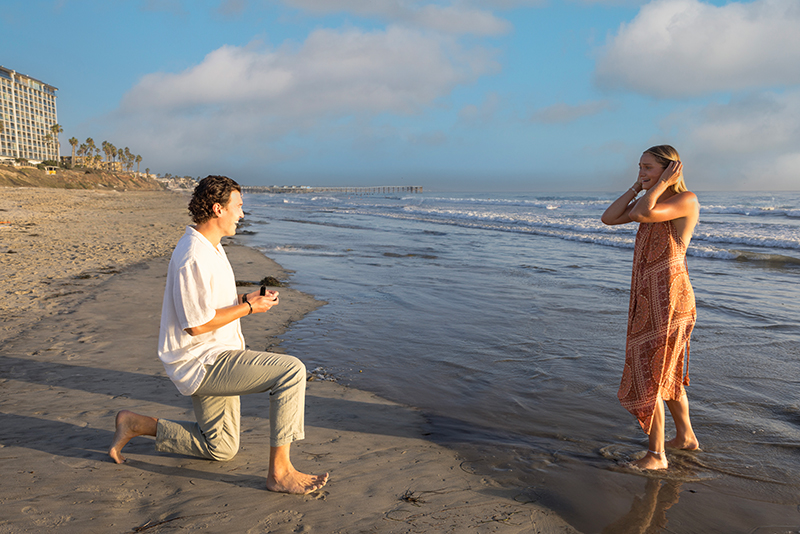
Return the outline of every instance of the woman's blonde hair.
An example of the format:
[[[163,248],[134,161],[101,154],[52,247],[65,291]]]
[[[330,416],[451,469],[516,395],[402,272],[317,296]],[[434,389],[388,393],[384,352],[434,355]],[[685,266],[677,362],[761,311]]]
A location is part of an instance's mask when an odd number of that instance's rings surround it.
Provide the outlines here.
[[[659,164],[665,167],[672,161],[680,161],[680,157],[676,149],[669,145],[656,145],[643,152],[648,153],[654,156]],[[685,184],[683,174],[682,174],[678,182],[670,187],[674,193],[681,193],[688,190]]]

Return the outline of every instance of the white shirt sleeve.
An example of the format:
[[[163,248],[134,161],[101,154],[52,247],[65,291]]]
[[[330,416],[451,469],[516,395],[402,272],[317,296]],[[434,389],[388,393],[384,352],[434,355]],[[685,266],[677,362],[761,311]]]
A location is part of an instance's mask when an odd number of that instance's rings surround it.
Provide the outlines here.
[[[213,319],[216,313],[217,304],[214,299],[213,292],[209,291],[211,280],[204,280],[204,270],[194,261],[182,266],[178,271],[173,290],[173,301],[175,305],[175,311],[180,325],[182,329],[200,326],[207,323]]]

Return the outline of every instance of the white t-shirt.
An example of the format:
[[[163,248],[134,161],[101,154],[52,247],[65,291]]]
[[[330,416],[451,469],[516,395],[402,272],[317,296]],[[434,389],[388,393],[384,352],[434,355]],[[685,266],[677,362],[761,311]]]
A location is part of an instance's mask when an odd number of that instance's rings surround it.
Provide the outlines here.
[[[161,317],[158,353],[169,377],[183,395],[193,395],[205,377],[204,365],[213,363],[221,352],[232,350],[244,350],[245,344],[238,319],[215,330],[195,336],[188,334],[184,329],[203,325],[213,318],[217,309],[237,304],[238,300],[234,274],[221,244],[214,246],[200,233],[189,225],[174,250],[169,265]]]

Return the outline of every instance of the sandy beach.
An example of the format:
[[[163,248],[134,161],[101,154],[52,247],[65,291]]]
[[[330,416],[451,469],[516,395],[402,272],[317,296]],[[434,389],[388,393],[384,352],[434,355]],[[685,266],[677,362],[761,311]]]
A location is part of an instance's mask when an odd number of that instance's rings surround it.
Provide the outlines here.
[[[168,255],[190,220],[185,208],[188,198],[187,193],[155,192],[130,192],[1,187],[0,195],[0,292],[3,296],[0,306],[0,339],[5,339],[43,318],[70,310],[78,303],[90,297],[92,289],[127,267],[151,258]]]
[[[466,468],[455,452],[425,439],[425,419],[418,411],[333,382],[316,380],[307,383],[306,439],[292,447],[296,467],[309,473],[330,472],[331,479],[324,489],[305,496],[274,495],[264,489],[269,424],[267,394],[242,398],[242,448],[234,460],[221,463],[154,452],[152,438],[134,438],[124,450],[129,462],[116,466],[106,454],[114,429],[114,416],[121,408],[176,419],[193,419],[190,398],[181,396],[166,376],[155,352],[163,288],[170,251],[188,223],[185,194],[165,192],[118,192],[1,188],[0,193],[0,288],[2,299],[0,398],[0,533],[33,532],[164,532],[171,531],[297,533],[438,532],[576,533],[557,515],[520,494]],[[250,349],[281,351],[277,336],[323,303],[290,287],[283,287],[280,306],[269,313],[247,318],[242,325]],[[268,276],[291,281],[291,275],[258,251],[230,242],[226,248],[239,283],[254,282]]]

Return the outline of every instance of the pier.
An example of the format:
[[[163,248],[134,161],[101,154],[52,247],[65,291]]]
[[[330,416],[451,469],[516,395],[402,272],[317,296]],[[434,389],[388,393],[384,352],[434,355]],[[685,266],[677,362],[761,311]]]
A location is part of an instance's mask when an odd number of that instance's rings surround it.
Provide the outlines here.
[[[391,193],[408,193],[417,194],[423,192],[423,186],[381,186],[359,187],[355,186],[351,187],[311,186],[242,186],[243,191],[247,193],[338,193],[361,195],[367,195]]]

